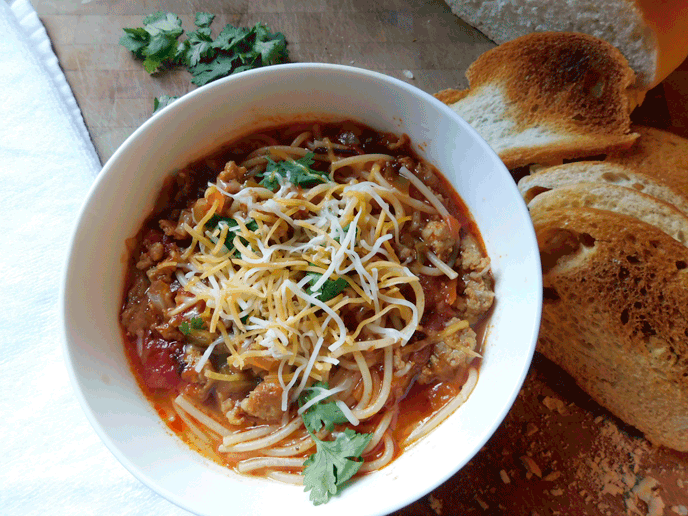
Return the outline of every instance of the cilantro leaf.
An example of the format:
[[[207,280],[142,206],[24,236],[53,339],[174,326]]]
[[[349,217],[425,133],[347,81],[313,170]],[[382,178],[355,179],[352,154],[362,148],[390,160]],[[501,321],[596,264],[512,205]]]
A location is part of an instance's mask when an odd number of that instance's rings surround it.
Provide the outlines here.
[[[350,228],[351,223],[343,227],[342,230],[344,234],[345,238]],[[340,238],[338,234],[337,236],[333,237],[334,238],[332,239],[341,244]],[[358,235],[358,227],[356,227],[354,237],[354,239],[356,239]]]
[[[247,40],[250,34],[250,29],[241,27],[235,27],[229,24],[220,32],[220,33],[212,46],[225,52],[234,52],[234,47]]]
[[[319,290],[315,291],[312,289],[322,276],[322,274],[312,272],[308,274],[310,287],[309,291],[314,294],[321,301],[326,302],[335,297],[340,293],[349,285],[345,278],[327,279],[320,288]]]
[[[178,16],[169,12],[159,11],[147,16],[143,19],[144,28],[153,36],[162,33],[168,34],[177,38],[183,33],[182,22]]]
[[[200,317],[193,317],[190,322],[184,320],[179,326],[180,331],[184,334],[188,336],[194,331],[201,330],[205,329],[205,325],[204,320]]]
[[[214,58],[217,52],[212,46],[211,28],[207,27],[202,27],[195,31],[188,34],[188,39],[184,42],[183,57],[185,63],[189,66],[196,66],[203,60],[208,60]]]
[[[268,160],[268,168],[262,175],[262,179],[259,184],[264,187],[274,192],[278,190],[281,185],[279,177],[284,177],[279,171],[276,167],[269,167],[273,160]]]
[[[143,51],[150,41],[150,34],[143,28],[124,28],[125,35],[120,38],[119,43],[129,50],[139,59],[144,59]]]
[[[329,177],[326,171],[321,172],[313,169],[311,167],[315,161],[313,153],[308,153],[303,157],[294,161],[282,161],[276,162],[269,158],[267,166],[265,171],[262,175],[261,185],[273,191],[279,188],[280,183],[278,177],[279,175],[295,185],[303,187],[312,187],[318,184],[329,181]]]
[[[322,441],[314,437],[316,445],[316,453],[311,455],[304,463],[304,491],[310,491],[310,499],[316,506],[325,503],[359,470],[363,463],[359,460],[365,448],[372,438],[372,434],[360,434],[348,428],[338,435],[334,441]]]
[[[235,235],[240,231],[239,224],[234,218],[224,217],[218,215],[214,215],[205,223],[205,229],[212,231],[219,227],[222,224],[226,224],[229,228],[225,238],[224,245],[227,250],[230,251],[234,248],[232,241]],[[258,230],[258,223],[254,220],[245,221],[245,224],[248,230],[254,232]],[[244,246],[248,245],[248,241],[244,238],[240,236],[240,240]]]
[[[342,424],[348,421],[344,414],[334,401],[328,402],[320,401],[311,406],[302,414],[302,418],[306,427],[311,434],[314,434],[324,426],[326,430],[332,431],[335,424]],[[302,394],[299,399],[299,406],[301,407],[320,393],[320,389],[329,389],[328,383],[316,382]]]
[[[256,33],[255,49],[261,56],[261,62],[262,66],[266,66],[286,61],[286,41],[284,35],[278,32],[274,34],[270,32],[267,26],[258,23],[254,28]]]
[[[236,67],[237,58],[235,56],[220,53],[212,60],[205,63],[201,62],[194,66],[190,66],[189,70],[193,76],[191,82],[199,86],[202,86],[209,83],[226,76],[231,75]]]
[[[215,214],[205,223],[205,230],[211,230],[216,229],[221,222],[225,223],[229,226],[230,230],[233,228],[238,227],[238,222],[234,219],[229,217],[225,217]]]
[[[202,28],[209,27],[213,22],[215,18],[215,15],[205,12],[197,12],[195,18],[195,26]]]
[[[178,96],[161,95],[163,96],[158,97],[154,99],[154,113],[162,109],[173,102],[179,98]]]

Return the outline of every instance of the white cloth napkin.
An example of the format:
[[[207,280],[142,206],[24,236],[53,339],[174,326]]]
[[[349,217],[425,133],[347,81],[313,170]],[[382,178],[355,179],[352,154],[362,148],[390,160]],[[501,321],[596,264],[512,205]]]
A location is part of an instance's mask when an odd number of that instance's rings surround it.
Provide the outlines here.
[[[0,227],[0,494],[0,512],[3,516],[26,515],[161,515],[188,514],[148,489],[119,464],[100,441],[83,414],[70,385],[61,350],[62,336],[57,310],[60,283],[67,245],[77,213],[101,166],[78,107],[51,48],[49,38],[28,0],[0,1]]]

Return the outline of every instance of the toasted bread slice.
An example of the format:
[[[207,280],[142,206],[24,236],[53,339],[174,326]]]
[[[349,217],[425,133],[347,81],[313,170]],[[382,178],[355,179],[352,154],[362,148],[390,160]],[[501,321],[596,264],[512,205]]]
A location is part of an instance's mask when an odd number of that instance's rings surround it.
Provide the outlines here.
[[[577,208],[584,207],[610,211],[627,215],[652,225],[656,227],[684,245],[688,247],[688,216],[672,205],[647,194],[626,187],[603,183],[580,183],[560,187],[536,195],[528,204],[528,208],[541,212],[550,211],[566,208]]]
[[[669,185],[674,189],[688,195],[688,139],[669,132],[658,129],[642,126],[634,126],[633,131],[640,135],[635,145],[631,148],[622,152],[613,152],[605,159],[605,163],[614,163],[639,171],[656,178]]]
[[[667,203],[671,204],[684,213],[688,215],[688,190],[684,190],[671,186],[662,180],[653,176],[653,169],[642,170],[613,162],[591,161],[579,161],[546,168],[540,171],[524,177],[518,182],[518,187],[527,204],[541,192],[582,182],[611,184],[628,188],[653,196]]]
[[[580,386],[598,402],[624,421],[642,430],[650,441],[681,451],[688,451],[688,284],[688,249],[659,229],[628,215],[589,208],[570,208],[544,211],[534,206],[531,213],[541,252],[545,299],[537,349],[572,375]]]
[[[638,136],[630,131],[630,113],[637,103],[638,93],[631,88],[635,75],[619,51],[604,41],[584,34],[543,32],[527,35],[499,46],[481,55],[466,72],[470,87],[468,91],[445,90],[437,95],[481,134],[510,169],[533,163],[552,163],[567,158],[576,158],[607,153],[611,151],[628,148]]]

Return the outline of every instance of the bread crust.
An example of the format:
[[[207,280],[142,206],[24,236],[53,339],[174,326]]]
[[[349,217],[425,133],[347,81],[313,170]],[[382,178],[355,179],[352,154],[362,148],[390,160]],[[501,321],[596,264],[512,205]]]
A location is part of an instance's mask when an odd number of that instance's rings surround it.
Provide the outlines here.
[[[471,91],[467,89],[463,90],[450,89],[446,89],[438,92],[433,95],[442,102],[449,105],[453,104],[466,97]]]
[[[688,452],[688,249],[657,228],[627,215],[588,208],[571,208],[541,211],[535,208],[531,214],[541,251],[545,297],[538,350],[572,375],[580,386],[598,402],[624,421],[642,430],[651,442]]]

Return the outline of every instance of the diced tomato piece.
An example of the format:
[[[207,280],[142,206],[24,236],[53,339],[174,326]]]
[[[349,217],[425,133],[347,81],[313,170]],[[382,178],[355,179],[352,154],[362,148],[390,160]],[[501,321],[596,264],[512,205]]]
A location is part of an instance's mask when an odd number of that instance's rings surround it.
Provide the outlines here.
[[[154,339],[149,341],[145,344],[142,358],[143,368],[143,378],[147,386],[152,389],[163,389],[170,390],[176,388],[182,381],[179,373],[180,369],[180,364],[179,360],[182,350],[182,343],[175,341],[170,342],[162,339]]]

